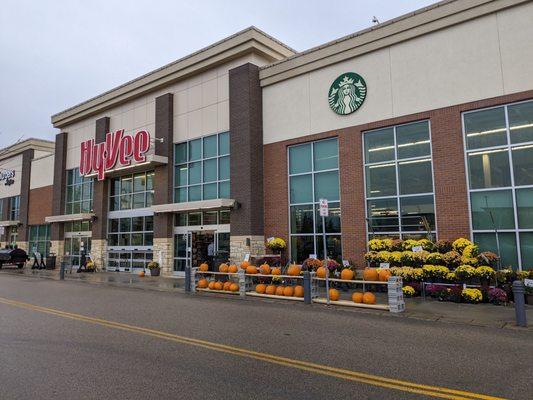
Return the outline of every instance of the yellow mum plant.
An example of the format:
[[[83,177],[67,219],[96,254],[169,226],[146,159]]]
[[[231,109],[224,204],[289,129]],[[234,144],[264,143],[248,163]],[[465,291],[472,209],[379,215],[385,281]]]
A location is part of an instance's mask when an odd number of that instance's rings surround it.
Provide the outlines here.
[[[463,289],[461,295],[463,299],[470,303],[477,303],[481,302],[483,298],[482,293],[480,290],[472,288],[465,288],[467,289]]]
[[[409,286],[404,286],[402,289],[403,294],[406,296],[411,297],[415,295],[415,291],[413,287]]]
[[[460,238],[456,240],[452,243],[452,245],[453,249],[458,252],[462,254],[464,249],[468,246],[473,245],[473,243],[469,240],[465,238]]]

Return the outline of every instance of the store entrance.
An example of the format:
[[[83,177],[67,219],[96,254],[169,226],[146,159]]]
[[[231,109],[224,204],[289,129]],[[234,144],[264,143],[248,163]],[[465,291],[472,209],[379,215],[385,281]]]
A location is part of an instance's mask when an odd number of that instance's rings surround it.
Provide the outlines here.
[[[213,265],[214,257],[216,250],[215,235],[215,231],[191,231],[191,267],[199,267],[203,263],[208,263],[212,271]]]

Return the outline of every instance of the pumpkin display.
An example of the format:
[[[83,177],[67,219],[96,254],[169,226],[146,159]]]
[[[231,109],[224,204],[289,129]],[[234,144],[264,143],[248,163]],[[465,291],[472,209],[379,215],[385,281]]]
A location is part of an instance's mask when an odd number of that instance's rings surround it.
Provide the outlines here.
[[[273,275],[281,275],[281,269],[277,267],[276,268],[272,268],[271,273]]]
[[[288,267],[287,272],[287,274],[291,276],[298,276],[300,275],[301,267],[300,265],[292,264]]]
[[[276,285],[268,285],[265,290],[265,293],[271,295],[275,294],[276,290]]]
[[[228,272],[229,268],[229,266],[227,264],[223,263],[221,264],[220,264],[219,268],[219,272],[226,273]]]
[[[232,292],[237,292],[239,289],[239,285],[235,283],[231,283],[229,290]]]
[[[237,265],[230,265],[228,268],[228,273],[236,273],[238,272],[238,268]]]
[[[258,271],[257,267],[256,267],[252,265],[251,265],[246,268],[246,274],[257,274],[258,272]]]
[[[139,277],[144,277],[145,276],[145,272],[144,271],[140,271],[138,274]]]
[[[230,287],[232,283],[231,281],[228,281],[224,282],[223,286],[223,290],[225,291],[229,291],[230,289]]]
[[[214,290],[223,290],[223,283],[220,281],[216,281],[214,285]]]
[[[296,285],[294,288],[294,296],[297,297],[304,297],[304,289],[302,285]]]
[[[276,288],[275,294],[279,296],[283,296],[284,295],[284,291],[285,287],[282,285],[278,286]]]
[[[292,297],[294,294],[294,288],[291,286],[286,286],[283,290],[283,295],[288,297]]]
[[[269,265],[265,263],[259,267],[259,269],[260,273],[265,275],[269,275],[271,271],[271,269]]]
[[[378,281],[378,271],[374,268],[365,268],[363,271],[363,279],[369,281]]]
[[[207,288],[209,283],[208,283],[207,279],[203,278],[199,280],[197,286],[199,288]]]
[[[215,286],[216,282],[215,281],[211,281],[210,283],[209,281],[208,288],[208,289],[213,290],[215,289]]]
[[[332,288],[330,289],[329,290],[329,297],[331,301],[338,301],[340,296],[339,290]]]
[[[264,294],[266,290],[267,286],[264,284],[257,284],[255,288],[255,292],[260,294]]]
[[[387,282],[390,277],[391,277],[391,273],[389,269],[380,269],[378,272],[379,280],[385,282]]]
[[[199,270],[203,272],[204,272],[208,271],[209,267],[207,263],[202,263],[201,265],[200,263]]]
[[[363,295],[363,303],[366,304],[375,304],[376,302],[376,298],[374,294],[370,292],[365,292]]]
[[[326,278],[326,268],[324,267],[319,267],[316,271],[316,276],[319,278]]]
[[[240,265],[241,269],[246,270],[250,265],[251,264],[247,261],[242,261]]]
[[[344,268],[341,272],[341,279],[344,280],[353,280],[354,276],[354,272],[350,269],[348,268]]]
[[[362,303],[363,301],[363,293],[359,292],[354,292],[352,295],[352,301],[356,303]]]

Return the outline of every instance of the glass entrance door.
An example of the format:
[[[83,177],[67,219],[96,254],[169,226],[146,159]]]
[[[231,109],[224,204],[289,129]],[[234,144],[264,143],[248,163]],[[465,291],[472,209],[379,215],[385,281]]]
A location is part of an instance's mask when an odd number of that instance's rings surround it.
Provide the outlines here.
[[[84,251],[86,255],[89,255],[91,250],[91,237],[86,235],[74,235],[70,237],[65,237],[64,244],[64,254],[71,257],[72,266],[77,267],[80,265],[81,252]]]

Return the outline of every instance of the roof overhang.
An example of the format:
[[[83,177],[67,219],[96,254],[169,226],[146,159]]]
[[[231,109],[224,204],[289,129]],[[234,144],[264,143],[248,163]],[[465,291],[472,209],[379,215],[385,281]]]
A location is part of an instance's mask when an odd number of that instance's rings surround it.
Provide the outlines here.
[[[19,220],[6,220],[4,221],[0,221],[0,227],[1,227],[17,226],[21,224]]]
[[[158,205],[154,205],[150,208],[156,213],[167,213],[186,212],[193,211],[212,210],[216,210],[226,208],[231,208],[236,205],[236,201],[233,199],[211,199],[213,200],[194,201],[190,202],[178,203],[173,203]]]
[[[78,221],[91,220],[95,217],[95,213],[80,213],[76,214],[70,214],[50,216],[45,217],[45,222],[48,223],[61,223],[74,221]]]
[[[168,157],[152,154],[146,154],[146,162],[138,163],[123,167],[121,167],[105,172],[105,177],[112,177],[117,176],[121,174],[125,171],[133,173],[146,170],[155,168],[155,167],[168,164]],[[97,172],[89,174],[83,175],[86,177],[97,177]]]

